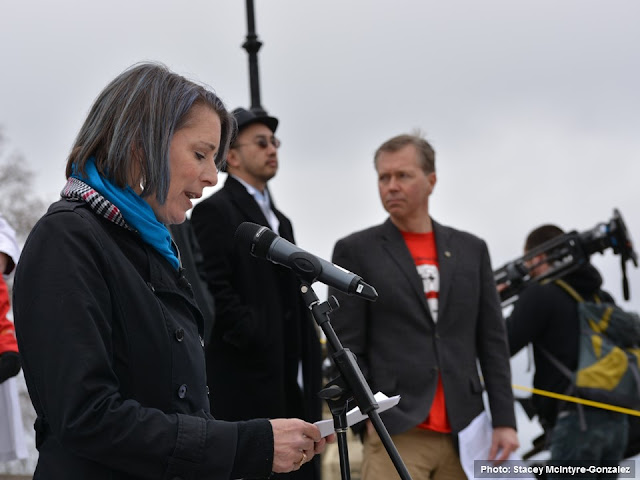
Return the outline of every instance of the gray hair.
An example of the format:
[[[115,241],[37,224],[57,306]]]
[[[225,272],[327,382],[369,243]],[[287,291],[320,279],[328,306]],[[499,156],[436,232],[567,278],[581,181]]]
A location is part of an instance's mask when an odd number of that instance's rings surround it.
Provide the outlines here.
[[[435,151],[419,130],[415,130],[412,134],[404,134],[398,135],[384,142],[376,151],[374,155],[374,165],[377,169],[377,163],[379,154],[383,152],[390,153],[394,153],[402,149],[408,145],[413,145],[416,149],[420,166],[426,174],[435,173]]]
[[[174,133],[185,125],[189,120],[192,107],[196,104],[209,106],[221,119],[221,136],[216,161],[218,168],[225,161],[231,138],[235,135],[236,125],[234,117],[227,111],[222,101],[209,89],[170,71],[167,67],[159,63],[139,63],[127,69],[108,84],[98,96],[77,136],[67,162],[66,171],[67,179],[75,171],[84,174],[87,160],[94,156],[98,172],[122,188],[126,186],[138,161],[144,187],[143,196],[155,195],[161,205],[166,201],[170,180],[169,155],[170,144]]]

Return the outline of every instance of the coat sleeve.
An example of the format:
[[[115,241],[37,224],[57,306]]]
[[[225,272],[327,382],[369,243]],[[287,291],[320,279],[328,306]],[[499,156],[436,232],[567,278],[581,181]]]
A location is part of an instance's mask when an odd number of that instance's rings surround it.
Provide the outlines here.
[[[265,420],[239,424],[217,421],[203,411],[192,415],[163,412],[156,408],[148,408],[131,398],[125,398],[120,394],[111,337],[113,333],[112,319],[117,305],[112,296],[111,282],[117,282],[118,272],[113,272],[98,229],[78,213],[66,211],[47,215],[36,225],[25,247],[14,282],[14,306],[17,335],[29,392],[40,420],[45,422],[49,433],[66,453],[80,459],[87,459],[117,471],[124,471],[137,478],[229,478],[235,470],[243,474],[269,473],[273,445],[270,424]]]
[[[10,309],[9,294],[7,286],[2,277],[0,275],[0,355],[6,352],[18,352],[17,342],[16,342],[14,325],[7,317]]]
[[[20,363],[16,338],[13,323],[7,318],[7,314],[10,308],[8,289],[1,274],[0,276],[0,383],[4,382],[5,380],[18,374],[20,370]]]
[[[515,303],[512,311],[506,320],[506,324],[510,353],[511,357],[517,353],[528,344],[536,341],[540,338],[541,334],[547,330],[547,321],[550,316],[549,307],[551,300],[544,293],[544,287],[537,283],[533,283],[524,289]]]
[[[482,242],[480,261],[481,261],[481,283],[479,317],[477,327],[477,344],[478,356],[488,396],[492,419],[494,427],[506,426],[516,428],[513,391],[511,385],[511,376],[509,355],[505,327],[486,243]]]

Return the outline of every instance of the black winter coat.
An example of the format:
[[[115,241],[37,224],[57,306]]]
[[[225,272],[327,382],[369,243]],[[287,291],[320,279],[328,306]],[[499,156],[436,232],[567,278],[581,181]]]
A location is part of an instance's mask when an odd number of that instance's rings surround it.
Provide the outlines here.
[[[291,270],[251,255],[246,245],[238,245],[233,239],[239,224],[247,221],[264,225],[268,223],[258,204],[242,184],[230,175],[224,187],[194,207],[191,221],[204,257],[204,269],[209,287],[215,298],[216,320],[206,351],[208,383],[211,389],[211,410],[216,417],[227,420],[243,420],[259,417],[273,418],[294,417],[313,423],[321,418],[321,401],[317,394],[321,387],[321,358],[320,345],[313,320],[300,294],[300,282]],[[319,479],[319,456],[297,471],[285,475],[285,479]],[[272,206],[280,224],[278,234],[289,241],[294,242],[292,225],[288,218]],[[297,381],[299,365],[302,366],[304,392],[300,390]]]
[[[26,243],[15,277],[14,292],[15,323],[27,385],[37,415],[36,444],[40,454],[34,479],[223,479],[269,475],[273,458],[273,436],[267,420],[232,423],[214,420],[209,411],[202,337],[203,319],[188,285],[165,259],[137,235],[94,214],[85,203],[62,200],[54,204],[34,228]]]
[[[312,318],[299,293],[300,282],[291,270],[251,255],[246,246],[237,245],[233,238],[237,228],[244,221],[268,225],[258,205],[242,184],[232,177],[228,177],[223,188],[195,206],[191,220],[204,257],[204,270],[216,303],[216,320],[210,345],[207,349],[209,384],[213,393],[211,410],[217,417],[229,420],[242,420],[258,417],[276,418],[283,417],[297,417],[311,422],[321,419],[321,402],[317,394],[320,389],[320,346]],[[281,212],[273,208],[280,222],[279,235],[293,243],[292,223]],[[303,367],[305,391],[303,397],[297,383],[298,366],[301,361]],[[214,394],[218,391],[222,393],[219,397]]]

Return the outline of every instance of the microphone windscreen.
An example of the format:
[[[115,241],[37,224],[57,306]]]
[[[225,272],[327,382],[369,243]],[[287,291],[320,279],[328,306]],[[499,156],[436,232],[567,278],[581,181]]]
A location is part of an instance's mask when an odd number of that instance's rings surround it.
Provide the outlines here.
[[[250,245],[254,236],[258,232],[261,227],[260,225],[250,222],[242,222],[237,228],[234,237],[234,242],[239,243],[245,245]]]
[[[279,236],[266,227],[250,222],[243,222],[238,227],[235,233],[234,238],[235,242],[242,247],[247,246],[255,257],[266,258],[268,250],[274,239]]]

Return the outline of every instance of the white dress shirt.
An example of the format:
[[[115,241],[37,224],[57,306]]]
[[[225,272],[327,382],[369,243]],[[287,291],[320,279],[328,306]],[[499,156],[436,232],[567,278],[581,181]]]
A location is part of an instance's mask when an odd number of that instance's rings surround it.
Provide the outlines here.
[[[250,195],[251,194],[260,207],[271,228],[275,233],[279,234],[279,221],[272,209],[269,193],[266,188],[263,193],[237,176],[231,175],[245,187]]]

